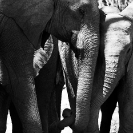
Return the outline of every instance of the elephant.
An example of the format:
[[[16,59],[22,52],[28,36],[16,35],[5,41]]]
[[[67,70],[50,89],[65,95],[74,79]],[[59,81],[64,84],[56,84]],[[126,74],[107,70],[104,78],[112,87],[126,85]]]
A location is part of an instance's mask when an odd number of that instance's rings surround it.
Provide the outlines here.
[[[61,94],[64,83],[62,83],[61,79],[62,73],[61,69],[61,65],[58,52],[58,45],[56,45],[56,41],[55,37],[51,36],[50,35],[48,42],[47,40],[44,47],[43,40],[42,43],[42,48],[36,51],[34,57],[34,62],[36,62],[40,67],[41,62],[37,62],[41,60],[41,58],[39,59],[37,58],[41,57],[45,58],[41,61],[44,62],[45,62],[45,64],[38,73],[38,75],[35,79],[36,91],[38,100],[39,110],[41,118],[42,125],[45,125],[45,122],[46,118],[44,117],[48,117],[48,122],[49,133],[53,133],[52,132],[54,129],[54,133],[60,132],[60,130],[58,131],[55,126],[54,123],[57,121],[59,121],[60,107],[60,102],[59,101],[61,97]],[[12,122],[12,133],[22,133],[22,124],[20,120],[16,110],[13,103],[11,101],[9,109]],[[46,116],[45,111],[47,105],[48,111]],[[43,47],[43,54],[41,54],[41,51]],[[58,110],[56,112],[56,106]],[[59,100],[56,102],[55,99]],[[47,93],[45,93],[49,91],[51,92]],[[57,97],[59,98],[55,98],[55,96]],[[59,104],[59,105],[55,105],[57,104],[55,103]],[[47,76],[44,75],[48,74],[47,75]],[[53,42],[54,39],[54,44]]]
[[[79,73],[79,70],[78,65],[83,62],[81,60],[80,62],[76,59],[80,58],[78,52],[81,52],[71,48],[70,44],[59,41],[59,48],[61,60],[63,67],[65,78],[65,82],[67,86],[67,88],[70,104],[72,110],[67,114],[66,114],[64,121],[61,121],[63,122],[58,125],[65,128],[66,124],[71,127],[74,131],[74,133],[78,132],[78,133],[82,132],[99,133],[98,124],[98,113],[100,109],[101,106],[111,94],[114,89],[120,81],[121,79],[123,84],[123,78],[125,74],[125,71],[131,71],[130,59],[132,54],[132,22],[129,20],[132,20],[132,12],[130,12],[132,8],[132,2],[126,9],[119,13],[115,14],[110,13],[106,15],[107,16],[101,14],[102,19],[101,24],[101,31],[100,33],[101,37],[101,41],[98,55],[96,67],[94,75],[92,90],[91,95],[90,106],[89,110],[84,107],[88,106],[84,103],[83,99],[88,100],[86,95],[83,95],[83,90],[78,91],[77,86],[78,82],[78,78],[72,78],[74,77],[72,76],[78,77]],[[73,116],[76,117],[79,115],[81,110],[77,110],[80,112],[77,112],[76,116],[74,116],[76,111],[76,106],[79,106],[76,97],[78,97],[79,94],[82,101],[82,108],[89,114],[89,118],[85,121],[87,125],[82,125],[84,126],[83,128],[81,124],[81,129],[76,130],[73,124]],[[123,133],[124,130],[128,130],[125,128],[129,123],[130,127],[129,121],[128,114],[126,109],[121,109],[123,105],[123,100],[119,100],[122,105],[120,109],[124,115],[121,117],[122,121],[121,122],[120,133]],[[119,91],[123,94],[121,96],[120,94],[120,99],[122,99],[124,96],[123,92],[125,92],[125,88],[124,91]],[[117,66],[120,71],[120,72],[116,73],[117,71]],[[87,80],[82,80],[82,82],[86,82],[90,80],[85,81]],[[127,102],[131,102],[131,98],[130,101],[125,101]],[[119,54],[121,58],[119,60]],[[124,122],[123,119],[126,121],[128,122]],[[128,78],[125,80],[129,80]],[[122,36],[123,38],[120,37]],[[127,82],[126,85],[127,87]],[[79,91],[80,93],[77,92]],[[65,125],[60,125],[63,124]]]
[[[100,133],[109,133],[110,131],[112,117],[114,110],[115,110],[118,99],[117,97],[118,91],[117,87],[118,88],[117,86],[109,97],[101,106],[101,110],[102,116],[100,126]],[[112,13],[119,13],[120,11],[117,7],[111,6],[102,6],[104,7],[100,8],[101,13],[104,13],[106,15]]]
[[[40,118],[40,114],[38,108],[37,99],[34,80],[35,76],[33,65],[33,61],[34,51],[38,49],[41,44],[42,34],[44,31],[46,40],[50,33],[62,41],[70,43],[71,47],[77,52],[79,57],[78,60],[80,62],[78,66],[79,70],[78,82],[77,90],[84,89],[82,88],[89,90],[86,94],[90,93],[88,96],[91,94],[93,77],[94,74],[96,61],[98,53],[99,41],[99,12],[98,7],[97,0],[42,0],[38,1],[32,0],[29,1],[25,0],[4,0],[0,2],[1,13],[0,18],[1,22],[0,29],[1,35],[0,39],[1,49],[0,55],[1,59],[1,84],[4,86],[8,86],[6,90],[8,93],[17,111],[21,121],[22,122],[23,132],[28,133],[34,132],[35,133],[40,133],[44,132],[47,133],[47,121],[45,126],[42,131],[42,126]],[[88,121],[84,121],[83,118],[89,117],[87,112],[82,111],[81,106],[77,105],[76,110],[81,110],[80,114],[75,112],[76,115],[74,115],[72,120],[74,130],[84,130],[87,125]],[[3,111],[0,115],[0,124],[6,119],[1,116],[7,111]],[[82,83],[81,80],[90,80],[90,83]],[[87,73],[91,73],[89,77],[83,76]],[[67,125],[63,122],[59,123],[60,126]],[[81,103],[80,99],[77,95],[77,101]],[[2,110],[7,110],[3,105]],[[1,124],[0,126],[0,130],[3,129]],[[90,101],[86,101],[86,105],[90,105],[87,103]],[[90,56],[87,56],[87,53],[90,53]],[[89,106],[85,108],[89,110]]]
[[[90,114],[89,121],[87,126],[83,132],[91,133],[99,133],[98,124],[98,116],[101,105],[104,103],[111,94],[117,85],[124,76],[126,71],[131,71],[130,59],[132,54],[132,25],[133,13],[132,11],[133,7],[133,3],[132,1],[123,11],[115,13],[110,13],[105,16],[101,16],[102,18],[100,30],[101,39],[97,61],[93,83],[92,92],[91,97],[92,97],[90,105],[90,110],[84,110]],[[61,51],[60,55],[61,57],[63,68],[65,74],[66,82],[68,93],[70,104],[72,111],[71,111],[64,117],[70,117],[75,111],[75,106],[78,106],[76,101],[75,98],[80,94],[76,94],[79,92],[75,89],[77,84],[73,84],[68,80],[73,80],[73,83],[77,83],[77,79],[72,78],[72,76],[68,74],[68,71],[71,71],[72,69],[76,69],[77,73],[71,74],[78,77],[78,70],[77,66],[78,62],[76,59],[78,57],[70,48],[69,44],[65,44],[61,42],[60,41],[60,46],[59,51]],[[128,110],[128,108],[131,108],[132,101],[131,97],[132,91],[133,90],[129,89],[129,92],[131,92],[130,97],[129,96],[130,100],[126,100],[127,104],[125,104],[126,108],[120,108],[123,114],[121,119],[122,121],[121,123],[119,132],[121,133],[130,132],[129,129],[132,129],[132,120],[129,115],[129,114],[133,115],[131,114],[132,110]],[[82,94],[84,90],[81,90],[80,95],[80,96],[82,100],[86,99],[86,97],[87,96]],[[124,101],[124,94],[119,96],[123,98],[120,102],[122,106]],[[87,104],[83,104],[82,106],[83,110]],[[72,66],[68,66],[68,64],[72,64]],[[81,132],[83,131],[78,130],[77,132]],[[68,126],[72,127],[72,124]],[[82,82],[87,82],[83,80]],[[80,113],[80,109],[79,112],[77,113]],[[76,133],[76,131],[73,132]],[[68,62],[73,62],[71,63]]]
[[[111,23],[112,21],[112,25],[109,25],[109,19],[107,25],[101,26],[104,27],[108,26],[109,28],[110,29],[104,28],[103,32],[104,31],[106,32],[105,36],[106,38],[102,43],[106,42],[105,43],[104,48],[105,49],[104,53],[104,57],[106,61],[106,65],[110,65],[111,66],[105,69],[108,69],[107,74],[105,72],[106,78],[104,76],[104,83],[107,88],[102,90],[107,91],[104,93],[108,93],[108,89],[110,89],[115,88],[114,92],[111,95],[107,100],[101,107],[101,110],[103,114],[103,116],[100,129],[100,133],[105,133],[109,132],[110,128],[110,124],[113,112],[116,106],[117,101],[118,101],[119,107],[119,112],[120,124],[119,133],[128,133],[133,132],[132,126],[133,124],[131,121],[132,116],[131,111],[132,113],[132,101],[131,97],[132,93],[132,89],[130,85],[131,84],[131,74],[128,73],[130,72],[131,73],[132,69],[132,41],[133,37],[132,34],[133,30],[132,23],[132,17],[133,1],[129,6],[124,9],[124,10],[117,14],[118,15],[116,18],[110,14],[106,15],[110,20]],[[121,16],[127,17],[122,20]],[[112,71],[109,77],[109,70],[110,72],[113,67]],[[125,24],[123,26],[122,22],[123,23]],[[126,96],[128,95],[129,97]]]
[[[121,91],[120,87],[122,86],[120,85],[123,80],[121,82],[121,79],[113,92],[110,96],[103,104],[101,107],[102,116],[100,128],[100,133],[109,133],[110,131],[111,121],[113,113],[116,107],[116,105],[118,101],[118,97],[119,91]],[[123,4],[119,3],[122,4],[116,7],[113,6],[115,5],[111,5],[111,2],[110,4],[111,6],[104,6],[100,9],[104,12],[104,14],[114,13],[118,13],[123,9],[119,7],[127,8],[125,7],[132,1],[125,1],[126,4],[125,5],[123,0]]]

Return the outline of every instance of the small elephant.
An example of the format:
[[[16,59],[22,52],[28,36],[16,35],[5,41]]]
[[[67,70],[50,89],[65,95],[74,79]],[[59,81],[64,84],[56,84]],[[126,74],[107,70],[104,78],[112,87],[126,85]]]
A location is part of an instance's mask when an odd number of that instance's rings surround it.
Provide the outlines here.
[[[117,87],[116,87],[108,99],[102,104],[101,109],[102,117],[100,127],[100,133],[109,133],[110,131],[111,121],[114,110],[115,110],[118,99],[117,96],[118,91]],[[104,6],[100,9],[102,14],[103,13],[106,15],[112,13],[119,13],[120,11],[117,7],[111,6]]]
[[[132,43],[133,35],[132,37],[133,29],[132,21],[133,19],[133,11],[132,13],[133,7],[133,2],[121,12],[117,14],[111,15],[113,14],[108,14],[106,17],[106,21],[107,23],[102,26],[103,30],[105,34],[104,37],[107,39],[102,39],[102,43],[105,43],[103,49],[104,47],[104,55],[106,67],[105,75],[103,84],[104,84],[103,90],[103,94],[107,95],[109,89],[115,88],[114,92],[111,95],[107,100],[101,107],[101,108],[103,115],[102,121],[100,129],[100,133],[105,133],[109,132],[110,128],[110,124],[112,116],[112,114],[116,106],[117,101],[118,101],[119,107],[119,112],[120,124],[119,133],[123,133],[127,132],[128,133],[133,132],[133,127],[132,129],[133,123],[131,122],[132,120],[132,101],[131,97],[132,93],[132,80],[131,82],[132,76],[131,77],[132,67]]]
[[[40,133],[44,132],[47,133],[47,123],[43,132],[39,113],[35,88],[33,62],[34,51],[38,49],[40,45],[42,38],[42,33],[45,33],[44,37],[47,41],[49,34],[51,34],[65,42],[69,42],[72,48],[78,51],[79,61],[79,71],[78,82],[79,86],[77,86],[78,90],[85,88],[91,90],[92,88],[92,82],[88,83],[82,83],[81,80],[88,80],[91,78],[83,75],[91,72],[92,81],[95,69],[94,65],[95,66],[98,53],[99,39],[99,12],[98,7],[97,0],[37,0],[39,1],[31,0],[2,0],[0,3],[0,35],[1,33],[0,40],[0,58],[1,62],[0,66],[1,70],[1,75],[0,79],[3,86],[8,86],[7,92],[12,101],[16,108],[21,121],[23,126],[23,132],[28,133],[34,132],[35,133]],[[87,112],[81,111],[81,114],[76,117],[74,125],[75,130],[83,130],[86,126],[88,122],[78,118],[84,118],[89,117]],[[2,116],[5,114],[5,110],[0,115],[0,124],[4,121]],[[79,110],[81,106],[77,106],[77,110]],[[77,97],[80,104],[80,97]],[[86,56],[89,51],[90,56]],[[88,106],[89,101],[86,101]]]
[[[105,101],[101,107],[102,116],[100,128],[100,133],[109,133],[110,131],[111,121],[113,113],[116,107],[116,105],[118,101],[118,97],[119,93],[122,89],[121,84],[123,82],[122,78],[119,82],[115,89],[108,99]],[[116,13],[120,12],[118,8],[122,7],[124,8],[132,1],[129,1],[125,6],[121,6],[125,3],[121,3],[123,4],[117,8],[118,7],[108,6],[104,6],[100,9],[106,14],[108,14],[114,12],[112,13]],[[109,7],[109,11],[108,9]],[[120,10],[122,10],[121,8]]]

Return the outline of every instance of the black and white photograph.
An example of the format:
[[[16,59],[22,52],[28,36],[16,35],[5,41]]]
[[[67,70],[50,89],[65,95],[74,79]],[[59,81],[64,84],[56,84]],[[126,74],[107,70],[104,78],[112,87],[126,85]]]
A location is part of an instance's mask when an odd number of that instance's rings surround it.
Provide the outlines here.
[[[133,0],[0,0],[0,133],[133,133]]]

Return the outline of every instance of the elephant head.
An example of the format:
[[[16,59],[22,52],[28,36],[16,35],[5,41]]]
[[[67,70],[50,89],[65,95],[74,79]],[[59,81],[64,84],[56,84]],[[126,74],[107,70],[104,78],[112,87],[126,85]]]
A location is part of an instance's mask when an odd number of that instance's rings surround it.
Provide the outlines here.
[[[68,42],[70,45],[71,50],[73,50],[76,56],[77,64],[73,65],[69,57],[63,57],[69,65],[65,68],[70,70],[66,71],[65,70],[68,79],[69,78],[70,83],[76,91],[75,94],[76,103],[75,108],[77,109],[73,109],[74,114],[75,116],[75,120],[73,124],[72,128],[77,131],[84,131],[88,125],[89,119],[90,102],[91,96],[92,87],[93,79],[98,52],[99,44],[99,11],[97,3],[97,1],[93,0],[61,0],[56,2],[55,9],[56,9],[53,16],[52,17],[46,28],[46,31],[52,34],[62,41]],[[76,65],[77,69],[75,69],[75,65]],[[73,74],[77,72],[77,75]],[[71,53],[70,56],[72,57]]]
[[[102,27],[103,29],[103,35],[101,41],[104,46],[105,65],[105,74],[103,86],[103,97],[104,101],[110,94],[113,90],[112,88],[115,88],[118,82],[125,73],[126,70],[127,72],[127,64],[131,56],[132,52],[132,33],[133,27],[132,23],[133,17],[133,11],[132,13],[133,7],[133,1],[130,5],[121,12],[117,14],[108,14],[106,17],[105,22]]]

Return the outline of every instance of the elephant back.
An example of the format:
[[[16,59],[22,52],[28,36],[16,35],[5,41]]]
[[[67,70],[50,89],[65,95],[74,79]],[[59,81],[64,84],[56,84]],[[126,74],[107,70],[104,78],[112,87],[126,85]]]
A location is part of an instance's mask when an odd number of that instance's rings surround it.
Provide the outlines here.
[[[52,8],[53,5],[51,0],[47,1],[49,0],[1,0],[0,3],[0,12],[6,16],[10,18],[13,18],[19,27],[23,30],[25,34],[31,42],[31,43],[36,44],[37,44],[39,40],[38,39],[40,35],[40,34],[44,29],[47,23],[51,17],[53,12]]]

